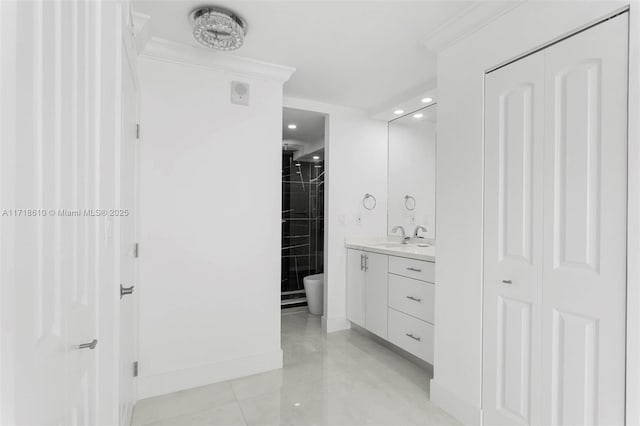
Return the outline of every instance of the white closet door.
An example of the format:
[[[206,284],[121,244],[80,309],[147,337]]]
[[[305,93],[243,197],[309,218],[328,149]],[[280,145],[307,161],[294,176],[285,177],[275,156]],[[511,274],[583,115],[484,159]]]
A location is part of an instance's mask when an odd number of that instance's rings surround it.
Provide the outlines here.
[[[486,76],[485,190],[484,289],[484,332],[483,405],[486,424],[502,424],[506,425],[540,423],[540,408],[541,317],[542,252],[542,156],[544,120],[544,53],[537,53]]]
[[[546,50],[546,89],[544,215],[543,331],[544,337],[543,356],[544,424],[623,424],[625,401],[626,212],[627,148],[627,36],[628,15],[624,14],[568,39]]]

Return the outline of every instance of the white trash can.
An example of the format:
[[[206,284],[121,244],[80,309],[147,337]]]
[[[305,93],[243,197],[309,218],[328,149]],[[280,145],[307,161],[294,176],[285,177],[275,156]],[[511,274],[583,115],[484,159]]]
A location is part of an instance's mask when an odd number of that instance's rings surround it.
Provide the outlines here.
[[[304,277],[303,280],[308,306],[310,313],[316,315],[323,315],[323,305],[324,293],[323,289],[324,285],[324,274],[322,273]]]

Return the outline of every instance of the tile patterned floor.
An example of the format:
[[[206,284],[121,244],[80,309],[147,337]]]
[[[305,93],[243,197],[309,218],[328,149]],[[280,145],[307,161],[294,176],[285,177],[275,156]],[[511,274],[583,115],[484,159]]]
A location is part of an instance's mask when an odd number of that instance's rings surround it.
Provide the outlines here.
[[[456,421],[428,400],[429,373],[371,338],[353,330],[342,331],[325,335],[321,330],[319,317],[302,312],[282,314],[282,345],[284,353],[284,365],[283,369],[139,401],[134,412],[134,425],[403,425],[456,425]]]

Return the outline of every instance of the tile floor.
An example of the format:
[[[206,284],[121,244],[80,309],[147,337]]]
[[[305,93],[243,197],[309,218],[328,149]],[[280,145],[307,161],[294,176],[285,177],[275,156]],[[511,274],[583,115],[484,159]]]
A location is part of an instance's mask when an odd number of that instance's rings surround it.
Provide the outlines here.
[[[319,317],[302,312],[282,314],[282,345],[284,353],[283,369],[139,401],[134,412],[133,425],[384,425],[450,425],[458,423],[428,400],[429,372],[407,360],[371,338],[353,330],[342,331],[326,335],[322,333]]]

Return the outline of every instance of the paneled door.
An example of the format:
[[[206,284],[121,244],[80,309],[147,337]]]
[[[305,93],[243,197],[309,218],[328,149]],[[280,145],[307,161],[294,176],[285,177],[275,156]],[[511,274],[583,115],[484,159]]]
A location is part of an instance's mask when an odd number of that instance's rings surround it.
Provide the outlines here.
[[[94,0],[33,0],[29,1],[0,1],[0,179],[0,423],[10,425],[86,425],[118,423],[115,384],[114,338],[117,331],[112,315],[117,297],[117,267],[114,253],[118,252],[113,236],[111,219],[100,211],[114,208],[118,143],[120,86],[119,51],[115,42],[121,35],[121,2]]]
[[[624,424],[625,398],[626,219],[627,155],[627,48],[628,14],[622,14],[493,72],[486,76],[485,135],[485,232],[483,348],[483,409],[485,424]]]
[[[547,424],[623,424],[625,400],[626,238],[627,152],[627,65],[628,14],[623,14],[547,49],[545,80],[546,93],[544,211],[543,326],[544,331],[542,376],[545,393],[542,423]]]
[[[486,80],[485,213],[485,225],[484,254],[485,258],[484,289],[484,404],[485,422],[494,425],[535,424],[540,422],[540,375],[534,373],[540,371],[542,276],[542,192],[543,170],[542,165],[544,126],[544,53],[538,53],[488,75]]]

